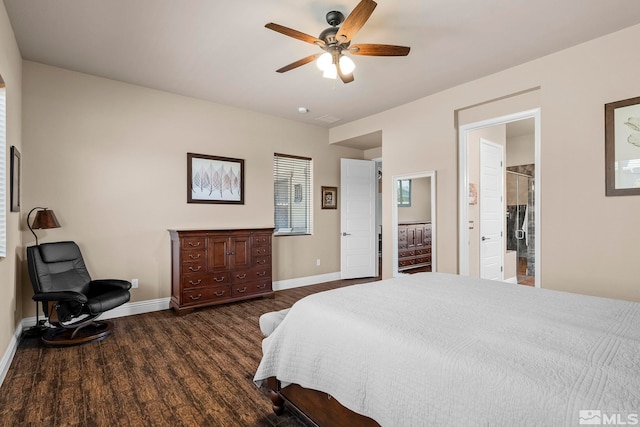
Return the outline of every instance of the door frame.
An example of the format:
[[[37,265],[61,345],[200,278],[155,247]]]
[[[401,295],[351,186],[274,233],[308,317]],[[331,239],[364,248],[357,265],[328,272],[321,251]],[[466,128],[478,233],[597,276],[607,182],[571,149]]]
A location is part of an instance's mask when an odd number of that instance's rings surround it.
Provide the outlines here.
[[[540,133],[541,127],[541,114],[540,107],[507,115],[458,126],[458,143],[459,199],[458,203],[459,219],[459,239],[458,243],[459,257],[458,271],[460,275],[469,276],[469,270],[468,195],[469,182],[468,163],[468,137],[470,132],[484,128],[532,118],[534,119],[535,180],[534,196],[536,201],[534,210],[535,216],[535,287],[540,287],[541,271],[541,196],[541,137]]]
[[[432,249],[432,261],[431,271],[434,272],[437,270],[437,238],[436,215],[436,171],[426,171],[412,174],[400,175],[394,175],[392,182],[392,225],[393,223],[392,232],[393,262],[392,277],[397,277],[403,274],[398,271],[398,207],[397,200],[398,196],[397,191],[398,181],[402,179],[430,178],[431,204],[431,219]]]

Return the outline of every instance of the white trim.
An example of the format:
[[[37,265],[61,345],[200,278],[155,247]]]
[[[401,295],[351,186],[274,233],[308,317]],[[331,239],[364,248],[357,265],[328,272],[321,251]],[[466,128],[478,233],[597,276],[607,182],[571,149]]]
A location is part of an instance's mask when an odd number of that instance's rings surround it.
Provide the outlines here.
[[[274,291],[276,291],[294,288],[323,283],[333,281],[340,280],[341,278],[340,272],[335,272],[333,273],[328,273],[320,275],[310,276],[298,278],[284,280],[278,281],[273,282],[272,287]]]
[[[541,112],[540,108],[533,109],[464,125],[459,126],[459,142],[458,146],[459,160],[458,166],[459,174],[459,199],[458,203],[459,221],[459,239],[458,243],[459,253],[459,262],[458,269],[460,275],[469,275],[469,261],[468,204],[468,187],[469,183],[468,168],[468,134],[472,131],[484,128],[530,118],[534,118],[535,125],[535,187],[534,191],[535,207],[535,287],[540,287],[541,267],[541,213],[541,146]]]
[[[0,360],[0,386],[1,386],[6,376],[15,354],[19,343],[19,339],[22,333],[23,327],[21,322],[17,328],[10,340],[9,345],[3,356]]]
[[[516,284],[518,284],[517,280],[517,276],[512,277],[507,279],[504,279],[504,282]]]

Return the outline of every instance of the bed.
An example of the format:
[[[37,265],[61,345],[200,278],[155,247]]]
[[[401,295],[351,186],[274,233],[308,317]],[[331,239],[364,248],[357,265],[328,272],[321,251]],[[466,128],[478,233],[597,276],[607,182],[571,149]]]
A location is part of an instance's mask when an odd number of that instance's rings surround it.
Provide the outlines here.
[[[587,296],[439,273],[421,273],[370,283],[350,286],[308,296],[293,305],[281,322],[263,342],[263,356],[254,378],[257,385],[271,390],[275,412],[281,411],[284,400],[292,402],[319,425],[372,425],[393,426],[442,425],[579,425],[600,416],[637,422],[640,411],[640,303]],[[351,422],[335,417],[356,417]]]

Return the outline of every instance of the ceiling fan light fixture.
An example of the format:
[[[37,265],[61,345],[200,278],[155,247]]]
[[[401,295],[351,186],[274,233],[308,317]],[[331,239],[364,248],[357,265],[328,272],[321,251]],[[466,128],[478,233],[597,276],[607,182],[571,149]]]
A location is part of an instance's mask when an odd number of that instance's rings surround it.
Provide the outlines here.
[[[323,76],[324,78],[333,79],[337,79],[338,74],[337,73],[337,69],[335,65],[336,64],[330,64],[328,68],[323,71]]]
[[[342,54],[339,61],[339,65],[341,70],[343,74],[350,74],[354,71],[355,67],[355,63],[348,57]]]
[[[325,72],[333,67],[335,69],[332,56],[329,52],[326,52],[321,55],[320,55],[316,61],[316,65],[321,71]]]

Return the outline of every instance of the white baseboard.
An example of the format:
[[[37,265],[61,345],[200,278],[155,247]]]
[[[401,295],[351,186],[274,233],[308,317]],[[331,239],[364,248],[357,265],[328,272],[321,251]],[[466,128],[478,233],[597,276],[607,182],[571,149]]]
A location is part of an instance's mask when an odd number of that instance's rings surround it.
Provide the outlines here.
[[[514,277],[509,278],[504,280],[505,282],[517,284],[518,283],[517,279],[518,278],[514,276]]]
[[[100,317],[100,319],[108,319],[164,310],[169,309],[170,297],[158,299],[127,303],[114,309],[110,310]],[[22,319],[10,341],[9,345],[0,361],[0,386],[2,385],[17,349],[20,339],[23,330],[36,324],[36,316],[26,318]],[[340,272],[319,275],[279,281],[273,283],[273,287],[274,291],[294,288],[332,281],[340,279]]]
[[[17,328],[10,340],[9,345],[5,353],[0,361],[0,386],[1,386],[6,376],[16,351],[19,343],[19,339],[22,333],[23,327],[22,323],[20,323]],[[34,320],[35,323],[35,317]]]
[[[303,277],[299,278],[277,281],[273,282],[272,286],[274,291],[289,289],[299,287],[328,282],[331,281],[340,280],[340,272],[335,272],[333,273],[328,273],[320,275]]]

